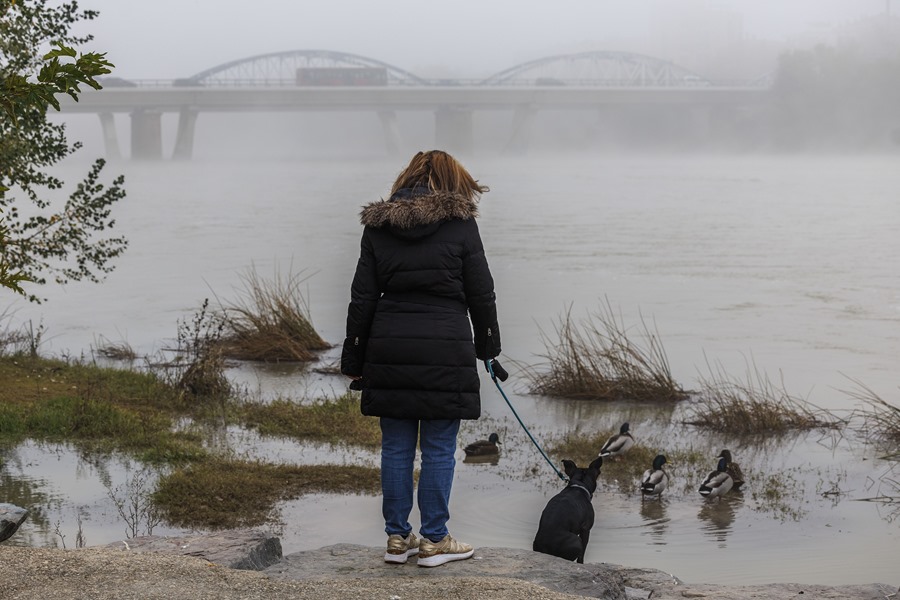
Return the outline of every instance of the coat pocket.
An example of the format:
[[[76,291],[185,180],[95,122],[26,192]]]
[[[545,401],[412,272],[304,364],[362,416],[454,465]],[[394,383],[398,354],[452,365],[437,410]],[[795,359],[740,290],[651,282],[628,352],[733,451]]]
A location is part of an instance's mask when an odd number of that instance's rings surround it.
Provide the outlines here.
[[[360,336],[349,336],[344,339],[341,358],[341,373],[350,376],[357,377],[362,375],[365,358],[365,348],[367,339]]]

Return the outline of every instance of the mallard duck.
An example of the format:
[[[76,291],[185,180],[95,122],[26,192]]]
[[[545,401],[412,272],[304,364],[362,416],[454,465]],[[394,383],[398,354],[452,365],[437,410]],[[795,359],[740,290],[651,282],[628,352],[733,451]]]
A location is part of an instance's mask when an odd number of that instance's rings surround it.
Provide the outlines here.
[[[600,450],[599,456],[603,458],[609,458],[619,456],[630,450],[635,443],[633,436],[629,431],[629,423],[625,422],[621,427],[619,433],[610,437]]]
[[[713,498],[720,497],[732,489],[733,483],[732,477],[726,472],[727,464],[727,460],[724,456],[719,456],[716,470],[710,472],[699,488],[699,493],[706,498]]]
[[[725,458],[726,462],[726,471],[730,476],[733,482],[733,488],[736,492],[745,482],[743,474],[738,464],[732,461],[732,456],[729,450],[723,449],[720,453],[720,457]]]
[[[480,440],[467,445],[464,449],[465,454],[468,456],[484,456],[498,454],[500,445],[498,433],[491,433],[487,440]]]
[[[658,496],[667,488],[669,476],[663,469],[663,465],[667,463],[667,458],[663,455],[658,455],[653,459],[652,468],[645,471],[642,478],[640,488],[642,496]]]

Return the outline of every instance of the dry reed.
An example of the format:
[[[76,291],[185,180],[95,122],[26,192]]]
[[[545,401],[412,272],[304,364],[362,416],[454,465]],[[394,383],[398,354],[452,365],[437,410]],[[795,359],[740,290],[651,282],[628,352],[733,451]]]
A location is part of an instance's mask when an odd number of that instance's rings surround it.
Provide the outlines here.
[[[657,333],[651,330],[642,317],[640,334],[646,341],[646,347],[639,346],[630,339],[621,318],[616,316],[607,302],[579,324],[574,323],[571,314],[571,305],[556,325],[557,341],[550,340],[544,332],[539,332],[547,352],[541,356],[550,365],[548,370],[540,371],[533,367],[524,367],[524,373],[530,384],[530,393],[567,398],[605,400],[670,401],[686,399],[688,395],[673,379],[664,349]]]
[[[223,306],[226,328],[223,338],[223,351],[227,357],[242,360],[277,362],[282,361],[311,361],[317,358],[315,352],[327,349],[331,347],[317,332],[311,322],[308,304],[299,288],[306,278],[292,272],[286,276],[276,275],[272,280],[263,280],[252,267],[241,278],[243,285],[240,298],[234,302]]]
[[[137,355],[133,348],[126,341],[116,342],[112,342],[101,335],[97,347],[97,353],[101,356],[108,359],[122,361],[132,361],[136,359]]]
[[[785,389],[783,381],[776,385],[769,377],[755,368],[743,381],[730,376],[719,366],[714,370],[709,366],[710,376],[700,378],[701,389],[698,402],[690,410],[687,424],[738,434],[780,433],[821,428],[837,428],[840,422],[834,415],[812,404],[805,399],[790,395]]]
[[[890,458],[900,458],[900,407],[890,403],[870,388],[858,381],[852,380],[858,389],[845,391],[851,398],[863,403],[863,407],[855,411],[854,417],[861,418],[862,424],[861,430],[866,437],[880,442],[887,445],[895,454]]]

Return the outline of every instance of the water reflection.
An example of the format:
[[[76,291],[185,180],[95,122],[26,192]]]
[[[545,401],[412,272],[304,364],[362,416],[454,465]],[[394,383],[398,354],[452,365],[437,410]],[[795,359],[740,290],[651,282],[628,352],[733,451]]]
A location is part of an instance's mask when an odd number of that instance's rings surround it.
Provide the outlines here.
[[[716,541],[719,548],[726,548],[728,535],[732,532],[736,513],[743,502],[743,494],[732,492],[715,499],[702,501],[698,516],[704,536]]]
[[[499,454],[495,454],[491,455],[466,455],[462,462],[468,464],[478,464],[497,465],[499,462]]]
[[[12,448],[0,449],[0,500],[29,509],[29,516],[14,536],[3,543],[12,546],[73,548],[85,545],[98,545],[118,539],[126,532],[121,515],[112,496],[117,495],[128,504],[137,497],[122,492],[129,484],[129,475],[137,465],[128,457],[89,455],[82,449],[66,444],[51,444],[29,441]],[[181,530],[160,527],[155,533],[172,534]],[[148,494],[153,482],[149,482],[142,495]]]
[[[591,431],[618,431],[623,422],[651,424],[654,429],[667,426],[671,423],[677,407],[675,403],[649,403],[637,404],[633,402],[617,402],[567,399],[536,395],[531,397],[538,403],[537,410],[541,411],[541,420],[551,420],[555,423],[568,425],[575,424],[579,430],[588,423]],[[636,437],[639,433],[633,432]]]
[[[642,532],[642,535],[649,535],[651,544],[656,545],[666,545],[665,536],[670,520],[667,515],[668,499],[661,498],[657,500],[649,499],[640,503],[640,515],[645,522],[646,530]]]

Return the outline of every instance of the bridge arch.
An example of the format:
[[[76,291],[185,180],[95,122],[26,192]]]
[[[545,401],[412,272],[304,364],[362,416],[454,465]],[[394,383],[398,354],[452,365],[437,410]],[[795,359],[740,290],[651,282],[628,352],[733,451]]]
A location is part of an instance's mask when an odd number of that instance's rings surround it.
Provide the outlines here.
[[[290,50],[247,57],[224,63],[205,70],[185,79],[177,80],[180,85],[282,85],[295,83],[297,68],[303,68],[365,67],[386,69],[388,85],[427,85],[426,81],[412,73],[378,60],[349,53],[325,50]]]
[[[711,82],[698,74],[667,61],[634,53],[613,51],[592,51],[581,53],[546,57],[519,64],[499,72],[482,81],[481,85],[567,85],[639,87],[677,87],[710,86]]]

